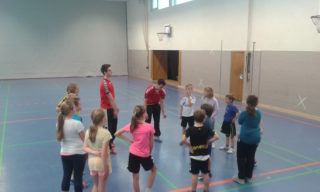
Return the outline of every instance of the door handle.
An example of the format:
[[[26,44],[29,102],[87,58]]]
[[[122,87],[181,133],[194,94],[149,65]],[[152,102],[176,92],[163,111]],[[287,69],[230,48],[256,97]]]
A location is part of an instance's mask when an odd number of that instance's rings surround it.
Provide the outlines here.
[[[241,81],[242,80],[244,79],[244,78],[243,74],[241,73],[239,77]]]

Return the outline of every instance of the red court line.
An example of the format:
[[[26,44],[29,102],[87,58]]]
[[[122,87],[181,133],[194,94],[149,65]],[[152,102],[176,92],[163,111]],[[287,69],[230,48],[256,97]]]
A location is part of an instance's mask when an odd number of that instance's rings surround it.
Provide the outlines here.
[[[261,112],[271,116],[276,117],[277,117],[288,120],[294,122],[303,124],[309,126],[317,128],[320,128],[320,124],[315,124],[311,123],[301,120],[289,117],[288,117],[281,115],[276,114],[278,115],[276,115],[270,112],[265,111]]]
[[[320,165],[320,162],[312,162],[314,163],[310,163],[297,166],[286,168],[273,171],[267,172],[265,172],[258,175],[260,176],[264,176],[271,175],[279,173],[287,172],[289,171],[303,168],[317,165]]]
[[[270,175],[286,172],[293,170],[301,169],[307,167],[318,165],[320,165],[320,162],[314,162],[312,163],[304,164],[297,166],[290,167],[282,169],[272,171],[268,172],[266,172],[259,174],[260,177]],[[234,181],[231,179],[227,179],[225,180],[210,182],[209,186],[213,187],[214,186],[222,185],[224,184],[231,183]],[[185,187],[180,189],[169,191],[172,192],[185,192],[190,191],[193,189],[190,187]],[[198,185],[197,189],[201,189],[205,187],[204,186],[203,184],[199,185]]]

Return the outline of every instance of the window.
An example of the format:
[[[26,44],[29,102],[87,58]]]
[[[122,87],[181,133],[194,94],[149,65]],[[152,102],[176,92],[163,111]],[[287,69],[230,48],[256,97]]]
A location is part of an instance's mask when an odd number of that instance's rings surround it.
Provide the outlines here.
[[[158,9],[161,9],[169,7],[170,4],[169,0],[158,0]]]
[[[192,1],[194,0],[152,0],[152,8],[153,10],[158,9],[162,9],[178,5],[188,2]]]
[[[173,6],[177,5],[188,2],[193,1],[191,0],[172,0],[172,4]]]

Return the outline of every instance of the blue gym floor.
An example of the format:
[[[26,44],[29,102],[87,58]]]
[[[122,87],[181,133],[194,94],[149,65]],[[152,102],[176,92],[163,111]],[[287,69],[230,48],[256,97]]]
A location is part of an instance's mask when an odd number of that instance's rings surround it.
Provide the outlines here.
[[[83,107],[81,114],[84,119],[84,124],[87,128],[90,122],[89,116],[92,110],[99,107],[99,77],[87,78],[34,79],[28,80],[0,80],[0,128],[1,132],[0,161],[0,192],[55,192],[60,191],[60,185],[62,177],[62,167],[59,154],[60,146],[55,140],[55,127],[57,115],[55,109],[57,103],[65,94],[67,83],[74,82],[80,86],[80,95]],[[213,150],[212,159],[213,179],[212,177],[210,191],[229,192],[233,191],[262,192],[299,192],[303,191],[314,192],[320,192],[320,144],[319,140],[320,132],[320,122],[308,120],[284,114],[263,110],[263,120],[264,134],[256,156],[259,165],[254,170],[256,178],[253,184],[240,186],[229,180],[237,173],[236,154],[230,155],[217,149]],[[188,171],[189,167],[188,150],[178,145],[181,138],[180,120],[178,116],[179,100],[184,94],[184,90],[167,85],[166,109],[168,118],[161,120],[161,125],[163,144],[156,143],[153,152],[153,156],[158,168],[157,176],[152,191],[161,192],[173,191],[180,192],[187,191],[191,183],[191,176]],[[137,104],[142,104],[144,91],[149,82],[142,80],[124,77],[112,77],[115,86],[116,100],[120,110],[118,130],[130,121],[132,108]],[[132,192],[132,176],[126,169],[128,156],[128,143],[116,139],[116,147],[118,154],[111,157],[113,170],[108,183],[107,191],[114,192]],[[216,124],[216,130],[220,130],[220,126],[223,119],[225,104],[219,99],[221,109]],[[146,189],[147,173],[141,170],[140,185],[142,190]],[[86,191],[91,191],[92,183],[87,167],[83,178],[90,186]],[[217,147],[221,146],[225,140],[221,133],[220,140],[216,143]],[[201,94],[195,94],[199,100]],[[239,125],[236,130],[239,132]]]

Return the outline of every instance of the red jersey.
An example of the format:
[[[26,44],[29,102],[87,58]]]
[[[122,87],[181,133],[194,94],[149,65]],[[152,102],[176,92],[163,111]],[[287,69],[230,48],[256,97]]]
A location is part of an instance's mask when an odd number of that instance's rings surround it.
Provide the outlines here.
[[[152,85],[151,85],[147,87],[145,91],[145,96],[144,96],[147,102],[147,105],[152,105],[159,104],[160,102],[160,100],[165,98],[166,94],[165,90],[162,88],[157,92],[154,86]]]
[[[110,92],[112,96],[115,100],[114,88],[112,82],[110,80],[102,79],[101,78],[100,85],[100,93],[101,103],[100,107],[103,109],[112,109],[112,107],[109,100],[107,96]]]

